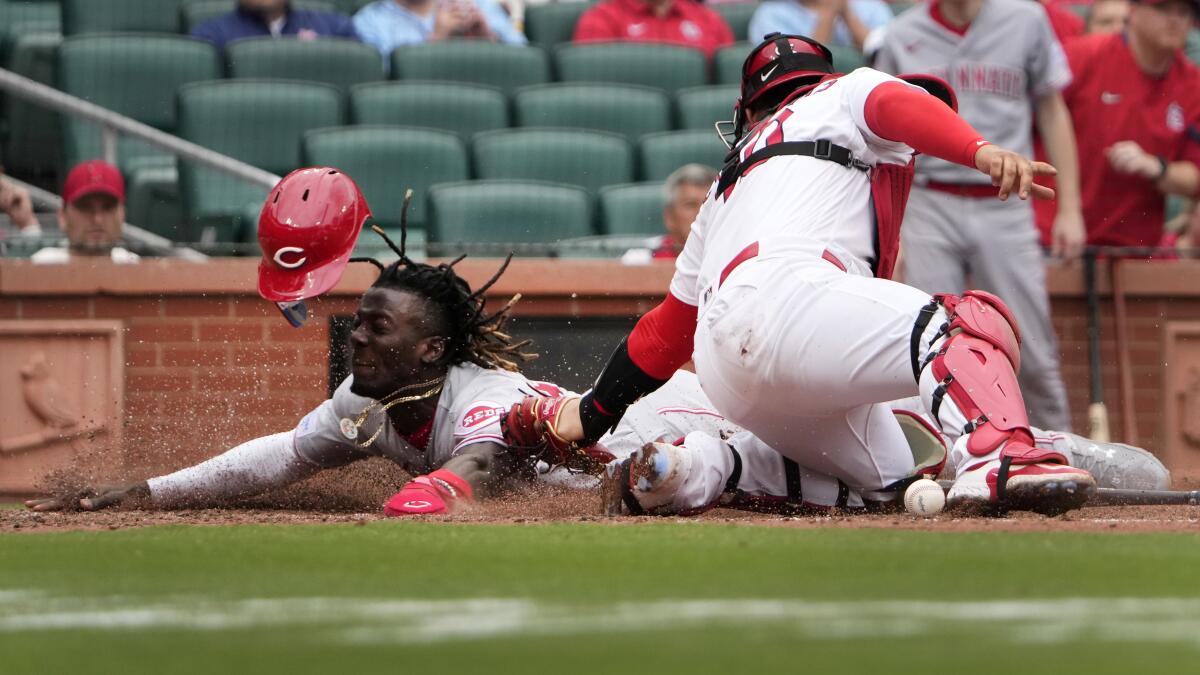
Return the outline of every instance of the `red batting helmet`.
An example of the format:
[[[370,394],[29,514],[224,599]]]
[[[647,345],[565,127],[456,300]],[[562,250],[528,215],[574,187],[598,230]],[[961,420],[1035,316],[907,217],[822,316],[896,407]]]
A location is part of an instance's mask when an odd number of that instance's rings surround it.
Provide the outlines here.
[[[354,181],[339,170],[327,167],[297,169],[281,180],[269,194],[259,217],[258,239],[264,254],[259,267],[259,294],[266,299],[277,302],[291,302],[320,295],[336,285],[344,270],[365,220],[371,215],[367,203]]]
[[[785,87],[788,94],[806,85],[816,85],[823,78],[833,72],[832,55],[823,44],[804,36],[772,33],[765,36],[763,41],[752,50],[743,63],[740,95],[734,109],[734,123],[733,136],[737,141],[749,125],[747,110],[768,93]]]

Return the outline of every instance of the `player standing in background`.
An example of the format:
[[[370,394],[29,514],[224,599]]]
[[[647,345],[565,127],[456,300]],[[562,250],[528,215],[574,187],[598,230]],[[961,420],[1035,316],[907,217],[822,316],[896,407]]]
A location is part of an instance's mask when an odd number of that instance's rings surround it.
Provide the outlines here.
[[[1183,54],[1188,34],[1200,14],[1200,0],[1143,0],[1132,5],[1126,33],[1085,36],[1069,45],[1066,52],[1075,79],[1063,93],[1078,133],[1089,244],[1104,246],[1156,246],[1163,236],[1165,213],[1164,194],[1195,196],[1200,190],[1200,69]]]
[[[1042,7],[1025,0],[933,0],[902,15],[890,24],[875,63],[882,71],[931,73],[945,78],[958,94],[961,115],[984,135],[1027,156],[1032,153],[1033,114],[1060,185],[1052,248],[1055,254],[1079,256],[1085,239],[1074,136],[1069,113],[1060,92],[1072,77]],[[904,282],[931,293],[959,293],[970,284],[1001,296],[1010,307],[1023,333],[1020,381],[1032,422],[1045,428],[1070,429],[1070,414],[1059,367],[1058,345],[1050,322],[1044,265],[1031,205],[1026,201],[994,199],[994,188],[972,168],[927,155],[917,160],[917,175],[906,215],[904,237]]]
[[[913,153],[931,154],[989,175],[1000,198],[1053,195],[1031,184],[1034,176],[1054,169],[989,143],[954,112],[952,93],[941,83],[924,81],[946,98],[869,68],[834,76],[829,49],[805,37],[774,34],[755,47],[743,64],[730,159],[697,216],[664,302],[642,318],[616,351],[590,391],[582,397],[532,397],[510,410],[505,422],[510,445],[545,442],[558,447],[596,439],[617,423],[630,404],[661,385],[691,358],[704,391],[721,414],[791,461],[795,471],[821,475],[870,500],[888,501],[918,470],[899,424],[883,401],[918,395],[954,446],[950,457],[957,474],[948,502],[1056,511],[1080,506],[1095,486],[1088,472],[1067,467],[1062,453],[1035,448],[1017,382],[1020,337],[1010,312],[998,297],[980,292],[932,297],[891,280]],[[718,493],[741,464],[737,451],[719,439],[693,432],[678,446],[655,442],[610,470],[606,481],[625,503],[647,506],[664,483],[682,483]]]

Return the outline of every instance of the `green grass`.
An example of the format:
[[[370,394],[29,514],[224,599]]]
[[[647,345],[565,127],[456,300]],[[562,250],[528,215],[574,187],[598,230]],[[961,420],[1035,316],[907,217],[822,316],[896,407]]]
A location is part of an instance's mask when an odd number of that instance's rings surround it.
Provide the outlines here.
[[[378,522],[369,525],[198,527],[163,527],[120,531],[0,535],[0,646],[5,672],[255,673],[412,672],[672,673],[925,671],[1122,673],[1161,672],[1200,659],[1200,534],[952,533],[876,530],[800,530],[694,523],[617,526],[573,524],[521,526]],[[428,606],[395,605],[388,601],[430,601]],[[451,601],[484,598],[480,608]]]

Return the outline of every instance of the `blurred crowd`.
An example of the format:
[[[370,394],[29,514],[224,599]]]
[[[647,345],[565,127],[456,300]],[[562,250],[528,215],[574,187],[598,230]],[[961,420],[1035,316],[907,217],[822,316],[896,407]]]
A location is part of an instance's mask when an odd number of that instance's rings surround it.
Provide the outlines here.
[[[861,51],[865,62],[890,73],[917,70],[943,76],[961,91],[989,94],[988,105],[964,104],[961,113],[986,136],[1011,147],[1033,150],[1059,167],[1057,202],[1039,204],[1035,218],[1040,245],[1059,257],[1077,257],[1085,245],[1111,247],[1187,246],[1197,241],[1200,214],[1193,199],[1200,188],[1200,72],[1185,52],[1189,39],[1196,40],[1200,0],[1094,0],[1085,6],[1055,0],[930,0],[917,4],[863,0],[770,0],[756,4],[749,22],[750,41],[768,32],[802,33],[830,45]],[[465,37],[525,45],[522,21],[525,6],[540,0],[376,0],[362,6],[353,16],[309,9],[288,0],[237,0],[234,10],[194,26],[190,34],[219,46],[250,36],[356,39],[376,47],[385,58],[397,46]],[[735,43],[735,34],[720,13],[695,0],[602,0],[583,12],[573,30],[575,42],[624,40],[690,46],[709,54]],[[929,189],[966,196],[974,187],[936,163],[919,160],[917,196]],[[30,234],[40,232],[23,191],[8,184],[0,190],[0,206],[17,229]],[[1026,35],[1009,35],[994,28],[1010,19]],[[921,46],[949,40],[931,54]],[[1176,197],[1169,214],[1167,196]]]

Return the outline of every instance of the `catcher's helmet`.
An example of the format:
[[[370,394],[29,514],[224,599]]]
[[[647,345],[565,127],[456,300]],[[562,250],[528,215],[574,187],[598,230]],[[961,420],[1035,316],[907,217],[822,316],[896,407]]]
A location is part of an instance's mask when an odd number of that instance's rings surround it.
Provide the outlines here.
[[[829,50],[822,44],[805,36],[770,33],[749,54],[742,65],[741,91],[734,108],[733,131],[734,142],[741,137],[749,125],[748,110],[770,92],[785,93],[778,90],[786,87],[786,93],[793,93],[805,86],[815,86],[825,77],[833,73],[832,56]]]
[[[371,215],[365,199],[352,179],[337,169],[326,167],[298,169],[282,179],[269,194],[260,215],[257,237],[264,254],[259,267],[258,289],[261,296],[275,302],[293,302],[320,295],[336,285],[344,270],[365,220]]]

